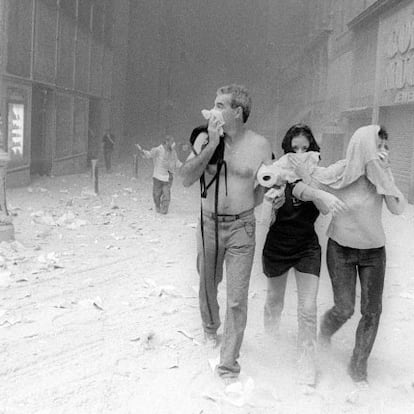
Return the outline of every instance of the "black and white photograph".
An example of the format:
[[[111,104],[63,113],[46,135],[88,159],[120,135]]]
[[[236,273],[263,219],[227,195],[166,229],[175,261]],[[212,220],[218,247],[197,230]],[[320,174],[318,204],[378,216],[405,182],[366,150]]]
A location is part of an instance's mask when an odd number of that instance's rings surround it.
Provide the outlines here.
[[[404,414],[414,412],[414,64],[414,0],[0,0],[0,414]]]

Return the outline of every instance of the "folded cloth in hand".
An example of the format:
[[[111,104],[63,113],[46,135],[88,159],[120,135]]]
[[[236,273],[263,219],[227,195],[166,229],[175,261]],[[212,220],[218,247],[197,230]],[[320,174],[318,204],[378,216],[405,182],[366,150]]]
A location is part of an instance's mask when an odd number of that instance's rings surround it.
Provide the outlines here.
[[[219,127],[218,131],[220,136],[224,135],[224,132],[222,126],[225,124],[223,116],[221,112],[213,108],[214,109],[209,110],[203,109],[201,112],[203,116],[206,120],[211,120],[209,119],[213,117],[216,118],[219,122]]]

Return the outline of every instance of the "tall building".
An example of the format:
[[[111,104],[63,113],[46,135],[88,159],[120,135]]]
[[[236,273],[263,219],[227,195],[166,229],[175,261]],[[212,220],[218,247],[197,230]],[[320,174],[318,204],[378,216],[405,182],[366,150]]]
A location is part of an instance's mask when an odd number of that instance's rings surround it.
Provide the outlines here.
[[[301,20],[307,29],[302,35],[302,40],[289,60],[285,60],[279,81],[280,85],[280,100],[278,104],[278,137],[291,123],[303,121],[311,125],[321,145],[322,161],[328,164],[343,157],[350,137],[358,127],[372,123],[384,124],[389,133],[391,151],[390,158],[397,184],[410,202],[414,202],[414,10],[414,0],[308,0]]]
[[[123,115],[113,109],[123,105],[126,74],[126,52],[128,32],[116,30],[129,25],[124,19],[128,18],[129,0],[3,0],[4,7],[3,16],[5,24],[2,40],[3,56],[1,74],[2,78],[1,105],[2,121],[0,147],[9,153],[8,181],[11,185],[28,183],[33,174],[46,174],[55,175],[80,171],[86,167],[88,159],[99,156],[101,136],[105,128],[110,127],[120,136],[123,131]],[[124,38],[119,40],[119,32]]]

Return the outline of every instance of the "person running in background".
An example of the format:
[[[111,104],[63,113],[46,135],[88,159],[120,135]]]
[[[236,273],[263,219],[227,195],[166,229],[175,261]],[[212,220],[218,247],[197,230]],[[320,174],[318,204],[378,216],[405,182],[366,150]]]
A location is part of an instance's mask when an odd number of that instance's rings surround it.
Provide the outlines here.
[[[171,199],[171,188],[172,186],[174,173],[182,166],[175,149],[175,143],[173,137],[168,135],[162,144],[149,150],[143,150],[139,144],[135,144],[144,158],[153,160],[153,199],[155,206],[156,212],[162,214],[167,214]]]
[[[107,172],[111,172],[112,156],[114,148],[115,140],[115,136],[111,133],[111,129],[107,128],[104,135],[102,139],[103,150],[105,166]]]

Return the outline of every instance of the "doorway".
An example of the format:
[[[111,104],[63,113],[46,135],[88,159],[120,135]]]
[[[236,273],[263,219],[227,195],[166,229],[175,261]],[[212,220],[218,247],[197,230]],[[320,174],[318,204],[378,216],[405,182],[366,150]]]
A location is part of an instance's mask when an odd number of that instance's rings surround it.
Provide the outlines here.
[[[51,145],[48,132],[49,132],[52,113],[52,90],[40,85],[34,85],[32,92],[32,103],[31,126],[31,150],[30,173],[32,175],[46,175],[50,174],[52,165],[50,147]]]

